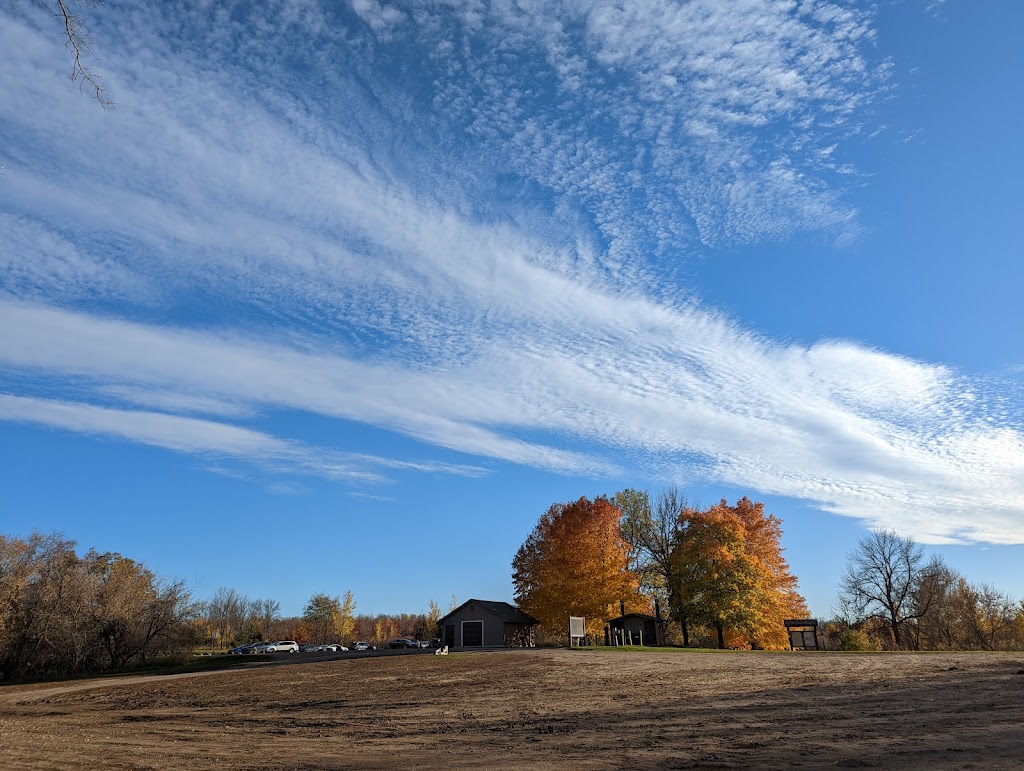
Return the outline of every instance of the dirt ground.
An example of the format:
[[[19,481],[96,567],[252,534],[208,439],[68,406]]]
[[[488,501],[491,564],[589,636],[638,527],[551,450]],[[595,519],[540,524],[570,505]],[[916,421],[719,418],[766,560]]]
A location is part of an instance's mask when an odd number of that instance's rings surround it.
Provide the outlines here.
[[[425,654],[345,658],[186,676],[151,677],[0,688],[0,769],[89,769],[592,768],[1024,768],[1024,654],[914,654],[615,652],[535,650],[486,652],[441,657]]]

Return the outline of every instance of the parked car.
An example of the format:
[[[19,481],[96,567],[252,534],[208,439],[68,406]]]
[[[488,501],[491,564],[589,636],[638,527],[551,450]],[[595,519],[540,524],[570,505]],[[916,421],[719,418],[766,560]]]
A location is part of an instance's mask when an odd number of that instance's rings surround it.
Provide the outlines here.
[[[363,641],[358,641],[360,642],[356,642],[351,646],[353,650],[358,651],[364,651],[375,650],[375,646]]]
[[[389,642],[386,647],[390,649],[398,649],[419,648],[419,644],[414,641],[404,638],[396,638]]]
[[[277,642],[268,643],[263,646],[257,646],[262,649],[266,649],[263,652],[271,653],[276,652],[282,652],[297,653],[299,650],[299,646],[297,642],[293,641],[275,641]]]
[[[253,643],[236,647],[229,650],[228,653],[234,655],[246,655],[255,653],[258,646],[267,644],[263,642],[256,642],[258,643]]]
[[[325,652],[331,652],[348,651],[349,648],[340,644],[334,643],[332,644],[326,644],[311,646],[304,652],[318,653]]]

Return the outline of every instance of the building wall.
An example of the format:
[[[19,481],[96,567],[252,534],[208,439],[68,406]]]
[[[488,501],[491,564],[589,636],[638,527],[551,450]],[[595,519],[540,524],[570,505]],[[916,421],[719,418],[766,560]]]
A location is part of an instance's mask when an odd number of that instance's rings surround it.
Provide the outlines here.
[[[482,647],[503,647],[505,643],[505,633],[503,620],[491,613],[482,606],[470,604],[469,606],[462,608],[445,620],[445,626],[454,625],[454,647],[465,647],[463,636],[465,622],[483,622],[483,632]],[[442,630],[442,639],[445,640],[445,630]]]

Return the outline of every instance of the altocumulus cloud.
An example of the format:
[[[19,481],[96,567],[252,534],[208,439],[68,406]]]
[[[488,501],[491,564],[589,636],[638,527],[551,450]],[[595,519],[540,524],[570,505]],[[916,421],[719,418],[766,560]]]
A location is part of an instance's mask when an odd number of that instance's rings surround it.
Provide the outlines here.
[[[254,428],[261,413],[299,411],[381,427],[448,450],[574,474],[688,475],[805,500],[931,541],[1020,542],[1024,531],[1024,436],[1017,416],[990,408],[1000,395],[947,369],[836,340],[799,347],[764,339],[672,287],[673,257],[705,246],[779,240],[810,230],[837,241],[856,237],[860,225],[843,192],[855,171],[837,160],[836,146],[863,129],[863,108],[886,89],[888,64],[871,58],[871,18],[840,3],[747,2],[744,13],[728,13],[716,2],[488,4],[385,3],[366,0],[340,11],[294,2],[164,8],[128,4],[97,10],[95,30],[116,112],[107,115],[60,83],[64,53],[41,17],[25,7],[0,27],[5,201],[0,356],[5,376],[0,417],[211,456],[238,458],[285,473],[316,474],[354,484],[378,482],[390,467],[477,476],[481,466],[369,457],[338,447],[314,447]]]

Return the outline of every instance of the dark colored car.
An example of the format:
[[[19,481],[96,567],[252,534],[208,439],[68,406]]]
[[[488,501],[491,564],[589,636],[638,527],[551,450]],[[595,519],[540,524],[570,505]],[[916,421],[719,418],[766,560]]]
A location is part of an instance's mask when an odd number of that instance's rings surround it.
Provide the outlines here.
[[[256,646],[265,645],[265,642],[257,642],[230,649],[227,653],[234,655],[247,655],[256,653]]]
[[[386,647],[390,649],[397,649],[420,648],[417,642],[404,638],[397,638],[389,642]]]

